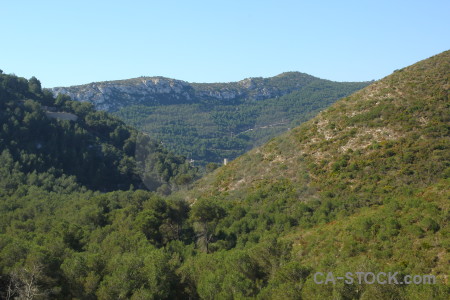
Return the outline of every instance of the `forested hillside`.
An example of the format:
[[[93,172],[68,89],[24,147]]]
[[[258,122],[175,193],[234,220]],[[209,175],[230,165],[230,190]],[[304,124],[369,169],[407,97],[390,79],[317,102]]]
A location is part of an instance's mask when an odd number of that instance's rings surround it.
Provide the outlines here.
[[[336,101],[368,85],[368,82],[334,82],[321,79],[300,72],[288,72],[269,78],[249,78],[238,82],[224,83],[189,83],[177,80],[159,77],[145,77],[119,81],[93,83],[86,85],[52,89],[55,94],[61,93],[69,95],[75,100],[91,102],[99,109],[112,112],[127,123],[147,133],[154,138],[162,141],[167,149],[193,160],[196,165],[204,166],[208,163],[222,163],[225,158],[231,160],[277,135],[304,122]]]
[[[450,50],[403,69],[336,103],[313,119],[259,148],[253,150],[199,181],[189,200],[198,203],[212,199],[233,208],[220,223],[216,232],[233,239],[237,249],[258,247],[267,235],[283,236],[275,240],[290,245],[286,253],[277,253],[281,261],[266,262],[279,270],[268,275],[268,288],[263,298],[296,299],[301,296],[307,299],[356,298],[369,299],[445,299],[450,291],[448,280],[450,252],[449,224],[450,198],[450,105],[449,99],[450,78]],[[349,286],[342,283],[336,286],[319,286],[313,282],[312,271],[333,272],[338,276],[356,270],[363,270],[367,272],[397,271],[403,274],[435,274],[441,285],[431,286]],[[222,252],[209,258],[209,266],[216,262],[216,266],[198,276],[190,277],[197,287],[216,285],[216,289],[226,293],[232,288],[225,283],[239,262],[224,273],[220,261]],[[208,248],[223,247],[224,241],[217,238]],[[200,263],[192,262],[192,270],[199,268]],[[206,298],[213,294],[212,289],[202,295]],[[253,281],[252,288],[257,289],[257,283]]]
[[[128,190],[103,193],[67,184],[63,177],[49,185],[31,182],[21,182],[0,196],[0,293],[3,298],[31,295],[33,299],[362,299],[448,299],[450,288],[448,280],[450,253],[449,213],[450,209],[450,107],[449,102],[450,50],[401,70],[336,103],[316,117],[240,157],[199,180],[191,190],[174,193],[166,197],[153,192]],[[436,285],[352,284],[316,284],[313,279],[316,272],[333,272],[337,277],[349,272],[397,272],[401,275],[432,274],[438,279]],[[14,158],[2,158],[10,164],[2,163],[2,182],[22,176],[23,172],[15,169]]]
[[[29,80],[12,75],[0,74],[0,122],[1,126],[0,137],[0,153],[4,172],[21,172],[24,176],[7,185],[8,189],[14,190],[18,184],[30,180],[38,182],[48,180],[47,184],[51,184],[51,177],[72,176],[74,181],[89,188],[102,191],[143,187],[139,169],[140,165],[135,162],[136,143],[138,136],[137,132],[118,119],[104,112],[94,110],[92,104],[73,101],[63,94],[55,98],[49,90],[42,90],[39,81],[34,77]],[[154,165],[154,173],[144,175],[155,177],[155,189],[163,185],[174,184],[181,175],[194,174],[184,158],[173,155],[156,142],[148,140],[145,145],[140,137],[138,147],[148,147],[146,157],[140,160],[141,164]],[[9,180],[5,175],[1,180]]]

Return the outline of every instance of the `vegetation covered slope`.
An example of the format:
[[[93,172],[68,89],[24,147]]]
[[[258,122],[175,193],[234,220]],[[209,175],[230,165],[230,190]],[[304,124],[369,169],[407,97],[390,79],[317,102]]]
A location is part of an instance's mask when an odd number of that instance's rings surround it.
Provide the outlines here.
[[[224,83],[191,83],[160,77],[145,77],[126,80],[94,83],[86,85],[54,89],[54,93],[62,93],[71,96],[74,100],[89,101],[99,109],[113,112],[128,124],[132,125],[164,143],[165,147],[177,154],[195,160],[195,164],[203,166],[209,163],[222,163],[224,158],[231,160],[277,135],[309,119],[317,113],[337,100],[367,86],[367,82],[358,83],[352,82],[334,82],[321,79],[300,72],[288,72],[269,78],[249,78],[238,82]]]
[[[92,189],[103,190],[129,189],[131,184],[137,187],[142,185],[135,158],[137,132],[118,119],[100,111],[94,111],[92,104],[72,101],[66,96],[60,95],[55,99],[50,91],[41,89],[40,82],[35,78],[28,80],[11,75],[0,74],[0,153],[5,160],[10,173],[13,169],[26,174],[31,174],[37,178],[45,173],[58,177],[62,175],[74,176],[77,182]],[[178,157],[170,153],[155,142],[150,142],[145,145],[149,148],[147,159],[156,167],[153,176],[158,178],[155,187],[176,181],[176,177],[190,172],[189,167],[184,158]],[[15,184],[8,188],[13,189]]]
[[[165,197],[142,191],[121,191],[102,193],[76,188],[61,188],[51,191],[38,184],[24,183],[7,195],[0,195],[0,292],[5,298],[9,292],[24,297],[31,286],[36,299],[76,298],[81,299],[447,299],[450,292],[448,280],[450,250],[449,225],[450,217],[449,98],[450,52],[445,52],[398,72],[337,103],[317,117],[239,158],[202,179],[193,190]],[[437,285],[412,285],[346,284],[339,280],[337,284],[317,285],[313,274],[333,272],[337,277],[349,272],[381,272],[407,275],[432,274],[437,277]],[[55,181],[55,186],[65,186]]]
[[[299,264],[302,268],[286,271],[283,278],[290,283],[278,279],[276,293],[268,292],[273,298],[280,292],[288,298],[303,295],[307,298],[331,298],[333,294],[345,297],[386,298],[382,294],[382,287],[374,288],[357,286],[319,287],[313,283],[311,273],[300,273],[305,266],[313,270],[342,272],[360,269],[379,271],[395,269],[406,274],[436,274],[441,282],[448,284],[449,260],[449,216],[450,136],[450,103],[448,98],[450,73],[450,51],[441,54],[401,70],[340,101],[310,121],[271,141],[262,147],[249,152],[199,182],[190,199],[195,202],[213,198],[226,203],[234,208],[222,221],[224,235],[238,248],[258,245],[268,232],[278,235],[293,231],[280,241],[295,241],[288,261]],[[433,288],[409,287],[395,288],[387,292],[391,298],[445,297]],[[207,275],[192,278],[197,285],[207,284],[210,275],[217,279],[216,284],[228,277],[217,267]],[[276,272],[270,275],[269,283],[277,277]],[[283,294],[288,285],[292,289],[289,294]],[[216,243],[223,248],[223,240],[218,239]],[[289,282],[289,276],[296,279]],[[301,288],[304,283],[309,287]]]
[[[199,190],[210,190],[210,194],[222,190],[230,193],[253,188],[263,180],[276,181],[279,177],[298,182],[305,182],[316,190],[335,189],[335,198],[340,195],[364,193],[368,187],[391,194],[403,186],[418,185],[425,185],[448,172],[448,123],[450,119],[448,98],[449,78],[448,51],[439,55],[398,71],[389,76],[350,96],[339,101],[310,121],[269,142],[265,145],[242,156],[228,166],[219,170],[199,183]],[[379,195],[373,194],[369,197],[375,202]],[[339,189],[336,183],[341,183]],[[366,187],[363,191],[361,185]]]

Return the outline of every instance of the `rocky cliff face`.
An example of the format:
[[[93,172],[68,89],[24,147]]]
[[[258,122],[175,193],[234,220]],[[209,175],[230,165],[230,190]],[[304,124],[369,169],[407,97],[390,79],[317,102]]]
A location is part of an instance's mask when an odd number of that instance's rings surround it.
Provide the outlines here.
[[[97,109],[108,111],[115,111],[125,106],[139,104],[150,105],[155,104],[174,103],[187,102],[192,100],[194,94],[192,89],[188,83],[177,80],[157,77],[155,78],[140,78],[129,80],[93,83],[79,86],[53,88],[53,93],[56,95],[61,93],[70,96],[73,100],[86,101],[93,103]]]
[[[66,94],[74,100],[91,102],[95,105],[96,109],[108,111],[116,111],[123,107],[131,105],[156,105],[190,103],[206,100],[230,101],[248,99],[261,100],[281,96],[299,89],[306,84],[319,79],[306,74],[295,72],[291,72],[268,78],[248,78],[238,82],[224,83],[190,83],[179,80],[161,77],[143,77],[125,80],[92,83],[84,85],[65,87],[58,87],[51,89],[55,95]]]

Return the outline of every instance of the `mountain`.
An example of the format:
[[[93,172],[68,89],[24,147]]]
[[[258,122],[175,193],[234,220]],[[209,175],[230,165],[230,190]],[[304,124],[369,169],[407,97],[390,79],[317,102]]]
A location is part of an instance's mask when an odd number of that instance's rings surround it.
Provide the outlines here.
[[[128,189],[132,186],[143,187],[142,179],[154,190],[164,185],[173,185],[183,177],[186,182],[185,174],[193,174],[193,170],[185,160],[170,153],[159,144],[138,135],[137,131],[126,125],[118,119],[104,112],[94,110],[92,104],[73,101],[62,95],[54,98],[50,91],[42,89],[39,80],[33,77],[29,80],[12,75],[0,74],[0,122],[2,130],[0,132],[0,152],[5,174],[15,172],[24,177],[14,183],[3,185],[8,190],[13,190],[20,184],[30,180],[26,174],[32,174],[37,183],[47,177],[73,176],[77,183],[95,190],[107,190]],[[145,174],[138,169],[147,165]],[[151,164],[153,170],[148,170]]]
[[[231,160],[277,135],[307,120],[335,101],[369,84],[351,82],[339,83],[321,79],[300,72],[288,72],[269,78],[248,78],[238,82],[224,83],[192,83],[160,77],[144,77],[126,80],[94,83],[66,88],[53,88],[53,94],[66,94],[75,100],[92,102],[97,109],[113,112],[128,124],[136,127],[164,143],[165,147],[177,154],[185,156],[194,161],[196,165],[204,166],[208,163],[221,163],[225,158]]]
[[[360,192],[359,180],[369,180],[372,187],[392,193],[406,185],[425,185],[448,171],[446,163],[448,158],[448,124],[450,120],[448,96],[448,87],[449,73],[448,63],[449,51],[406,68],[396,71],[391,75],[337,102],[311,120],[272,140],[263,146],[249,152],[205,179],[214,181],[214,185],[204,184],[214,190],[232,191],[251,188],[263,181],[284,178],[304,183],[304,176],[297,176],[301,170],[306,172],[309,182],[321,190],[332,188],[338,183],[346,182],[335,194]],[[376,199],[377,195],[372,194],[370,198]]]
[[[189,190],[178,191],[167,196],[147,191],[130,189],[102,192],[93,189],[72,187],[66,177],[41,177],[19,171],[33,157],[15,161],[12,154],[1,154],[0,171],[0,298],[69,299],[317,299],[448,299],[450,288],[448,278],[450,255],[449,221],[450,201],[450,107],[449,102],[450,50],[398,71],[339,101],[310,120],[206,175]],[[30,92],[36,88],[36,80],[15,79],[6,91],[0,88],[2,121],[11,120],[10,124],[25,124],[32,116],[19,120],[20,108],[8,109],[15,94],[33,96]],[[53,112],[47,109],[45,116],[70,120],[49,120],[59,126],[66,126],[83,118],[79,112],[61,107]],[[30,136],[18,136],[34,127],[23,126],[24,131],[16,130],[14,136],[2,136],[2,143],[8,143],[9,148],[24,144]],[[421,284],[403,284],[408,275]],[[375,279],[390,280],[390,284],[372,283]],[[347,276],[354,280],[350,285],[339,279]],[[364,272],[363,281],[359,284],[357,272]],[[57,105],[59,97],[44,106]],[[314,281],[327,279],[331,281],[321,284]]]
[[[222,83],[189,83],[184,81],[162,77],[144,77],[122,80],[100,82],[68,87],[56,87],[52,89],[54,95],[63,94],[70,96],[73,100],[82,101],[87,101],[94,104],[97,109],[112,112],[131,105],[142,105],[146,106],[180,104],[190,104],[210,100],[216,100],[226,103],[234,103],[245,99],[260,100],[278,97],[300,89],[304,86],[321,80],[310,75],[298,72],[288,72],[269,78],[248,78],[238,82]]]
[[[301,296],[307,299],[353,298],[360,299],[445,299],[450,291],[448,283],[449,252],[450,154],[450,104],[449,100],[450,50],[395,72],[391,75],[337,102],[314,118],[298,127],[245,154],[200,180],[187,198],[195,206],[213,200],[223,204],[230,210],[215,230],[216,240],[212,239],[207,248],[219,251],[203,261],[192,262],[186,274],[197,288],[203,287],[201,297],[205,298],[222,293],[232,288],[225,283],[239,276],[257,290],[257,284],[239,260],[224,271],[220,260],[232,259],[234,253],[247,249],[252,261],[260,267],[266,264],[279,270],[265,277],[268,283],[267,287],[257,294],[264,299],[297,299]],[[434,286],[419,286],[347,285],[342,282],[325,286],[314,283],[313,273],[318,272],[332,272],[337,276],[358,272],[398,272],[402,274],[433,274],[439,283]],[[274,235],[272,252],[262,254],[273,258],[268,261],[251,255],[270,234]],[[205,270],[201,275],[192,275],[198,269]],[[234,295],[247,295],[244,288]],[[219,252],[230,248],[228,254]]]

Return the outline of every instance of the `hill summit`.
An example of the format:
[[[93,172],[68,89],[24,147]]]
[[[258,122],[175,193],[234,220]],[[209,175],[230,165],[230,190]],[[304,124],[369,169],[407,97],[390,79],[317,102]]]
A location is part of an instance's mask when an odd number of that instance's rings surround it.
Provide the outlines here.
[[[52,89],[54,95],[63,94],[68,95],[74,100],[92,102],[97,109],[113,112],[130,105],[153,105],[186,104],[207,100],[216,100],[233,103],[237,101],[246,99],[259,100],[267,99],[281,96],[300,89],[305,86],[321,79],[304,73],[296,72],[286,72],[273,77],[267,78],[258,77],[247,78],[237,82],[221,83],[190,83],[185,81],[158,76],[154,77],[142,77],[124,80],[106,81],[68,87],[56,87]]]

